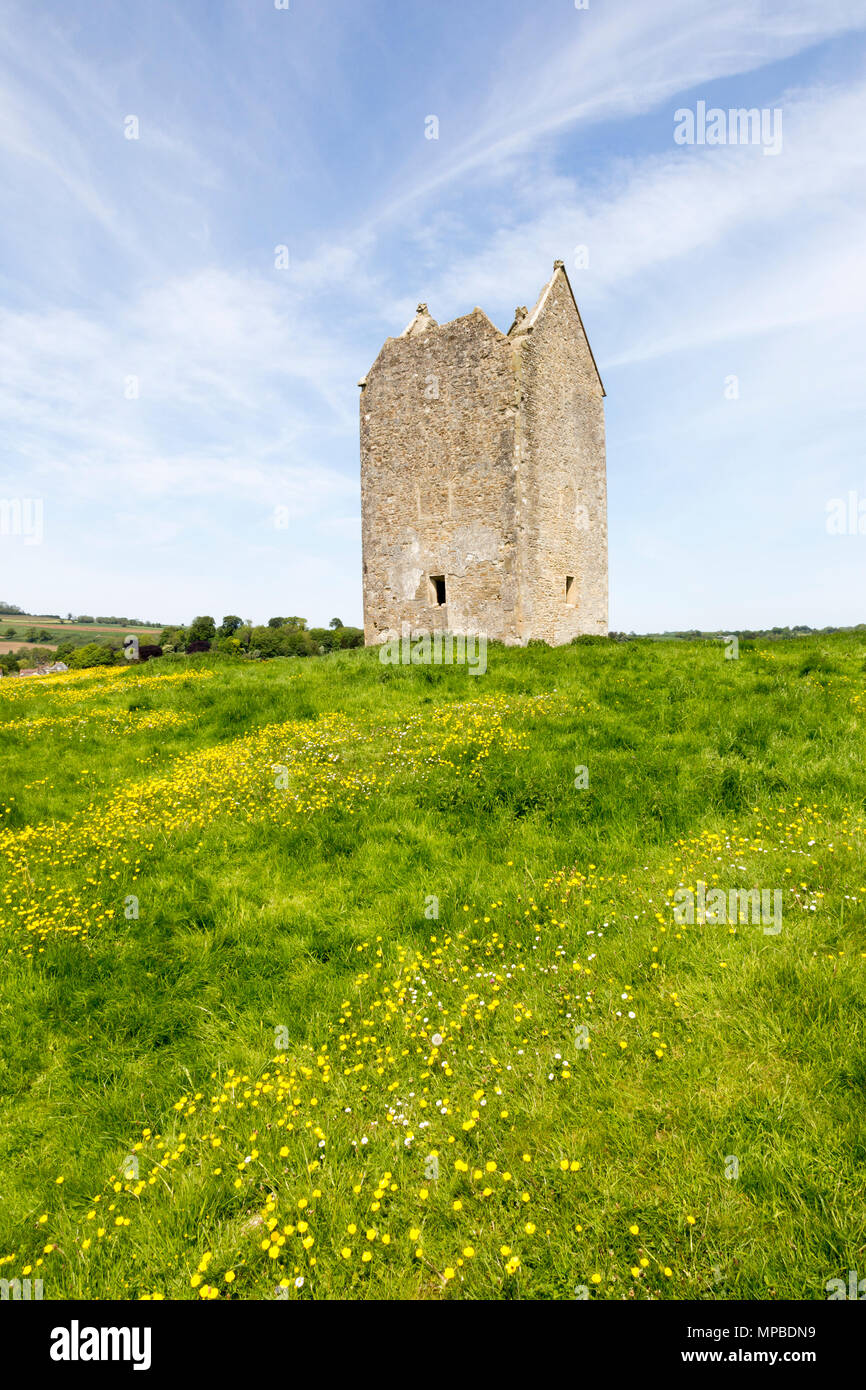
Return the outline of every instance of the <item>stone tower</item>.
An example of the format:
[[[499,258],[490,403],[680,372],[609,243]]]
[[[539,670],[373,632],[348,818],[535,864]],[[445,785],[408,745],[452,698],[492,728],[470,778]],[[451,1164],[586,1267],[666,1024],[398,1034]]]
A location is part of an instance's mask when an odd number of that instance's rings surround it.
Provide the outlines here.
[[[563,263],[558,261],[532,312],[519,307],[507,335],[497,329],[480,308],[440,326],[421,303],[415,318],[398,338],[388,338],[360,388],[364,621],[366,644],[376,644],[408,622],[413,630],[479,634],[514,645],[536,638],[559,645],[582,633],[607,634],[608,602],[604,390]]]

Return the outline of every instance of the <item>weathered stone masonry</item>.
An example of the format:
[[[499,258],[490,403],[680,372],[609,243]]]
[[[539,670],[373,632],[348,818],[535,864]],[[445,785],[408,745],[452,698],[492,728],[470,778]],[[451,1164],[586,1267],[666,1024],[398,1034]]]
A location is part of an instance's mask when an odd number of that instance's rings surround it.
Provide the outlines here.
[[[501,333],[480,309],[440,326],[423,305],[400,338],[388,338],[367,377],[360,383],[363,574],[365,642],[373,645],[408,622],[413,629],[476,633],[517,645],[536,637],[557,645],[583,633],[607,633],[607,550],[604,391],[564,267],[560,261],[531,313],[519,308],[508,334]]]

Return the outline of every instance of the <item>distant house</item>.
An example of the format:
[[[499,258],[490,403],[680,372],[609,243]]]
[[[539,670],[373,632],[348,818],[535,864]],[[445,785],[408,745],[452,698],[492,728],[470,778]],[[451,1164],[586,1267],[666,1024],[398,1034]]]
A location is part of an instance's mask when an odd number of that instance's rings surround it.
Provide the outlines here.
[[[43,664],[36,668],[27,668],[21,669],[18,673],[19,677],[42,676],[53,673],[63,673],[69,670],[68,665],[62,662],[56,662],[52,664]]]

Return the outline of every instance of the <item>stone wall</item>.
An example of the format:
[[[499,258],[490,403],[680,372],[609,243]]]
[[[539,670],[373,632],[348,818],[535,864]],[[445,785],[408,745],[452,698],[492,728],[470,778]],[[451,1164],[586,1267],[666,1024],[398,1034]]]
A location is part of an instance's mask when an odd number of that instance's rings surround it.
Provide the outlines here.
[[[510,342],[479,309],[448,324],[387,341],[366,380],[361,397],[362,506],[365,641],[380,642],[383,633],[408,621],[417,629],[484,633],[499,640],[518,641],[516,582],[514,566],[514,456],[515,388]],[[438,607],[431,592],[430,576],[445,576],[446,604]]]
[[[522,357],[521,466],[526,502],[520,517],[528,559],[523,598],[524,640],[538,637],[552,644],[564,643],[581,633],[606,634],[608,627],[607,515],[603,389],[564,273],[559,269],[536,316],[533,330],[515,340]],[[566,602],[566,577],[574,580]]]

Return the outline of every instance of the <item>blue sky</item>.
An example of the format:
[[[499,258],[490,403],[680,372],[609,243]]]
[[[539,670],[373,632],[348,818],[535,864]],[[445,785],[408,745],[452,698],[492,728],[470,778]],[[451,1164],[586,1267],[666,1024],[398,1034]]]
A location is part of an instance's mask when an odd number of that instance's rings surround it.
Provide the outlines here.
[[[588,0],[470,0],[288,0],[126,0],[0,1],[0,498],[43,499],[44,542],[0,534],[0,596],[33,612],[103,612],[181,622],[199,613],[361,620],[357,380],[424,299],[440,323],[480,306],[506,331],[516,304],[533,304],[557,257],[565,260],[606,388],[612,628],[632,631],[866,621],[866,534],[827,534],[827,504],[853,490],[866,503],[866,12],[861,1]],[[674,112],[698,105],[781,109],[783,149],[767,156],[759,145],[676,145]],[[439,118],[439,139],[424,138],[429,115]],[[589,265],[575,268],[575,247],[588,247]],[[276,268],[275,247],[288,247],[288,268]]]

